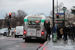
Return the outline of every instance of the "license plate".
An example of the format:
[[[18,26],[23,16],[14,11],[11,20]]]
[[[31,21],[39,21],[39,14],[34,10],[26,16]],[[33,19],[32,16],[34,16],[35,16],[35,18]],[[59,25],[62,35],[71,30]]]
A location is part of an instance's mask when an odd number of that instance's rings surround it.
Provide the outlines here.
[[[36,29],[28,29],[28,31],[27,35],[32,36],[36,36]]]
[[[36,39],[36,37],[31,37],[31,39]]]

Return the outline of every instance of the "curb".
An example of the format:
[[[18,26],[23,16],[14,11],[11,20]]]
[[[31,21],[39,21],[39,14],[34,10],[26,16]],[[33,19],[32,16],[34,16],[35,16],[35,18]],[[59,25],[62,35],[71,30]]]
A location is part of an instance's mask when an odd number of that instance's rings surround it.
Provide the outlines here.
[[[47,41],[43,44],[44,45],[37,50],[43,50],[43,49],[48,43],[48,41]]]

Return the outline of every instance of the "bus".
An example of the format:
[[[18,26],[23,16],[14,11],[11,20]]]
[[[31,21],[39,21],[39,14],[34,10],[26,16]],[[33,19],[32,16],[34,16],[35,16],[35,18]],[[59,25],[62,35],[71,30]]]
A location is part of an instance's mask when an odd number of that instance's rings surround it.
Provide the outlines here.
[[[29,41],[31,39],[40,39],[46,41],[47,39],[47,32],[44,27],[44,21],[48,19],[43,15],[28,15],[30,16],[26,16],[24,19],[24,23],[23,34],[23,38],[25,41]]]

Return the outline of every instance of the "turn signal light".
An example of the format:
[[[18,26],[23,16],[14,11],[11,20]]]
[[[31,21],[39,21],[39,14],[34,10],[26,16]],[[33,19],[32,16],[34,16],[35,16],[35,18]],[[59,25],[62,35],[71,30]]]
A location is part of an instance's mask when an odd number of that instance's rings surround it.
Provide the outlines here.
[[[16,29],[13,31],[16,32]]]

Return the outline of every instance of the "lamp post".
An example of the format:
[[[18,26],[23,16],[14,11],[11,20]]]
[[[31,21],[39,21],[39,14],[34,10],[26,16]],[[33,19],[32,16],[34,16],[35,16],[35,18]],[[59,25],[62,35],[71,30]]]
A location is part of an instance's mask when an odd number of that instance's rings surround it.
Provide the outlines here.
[[[58,12],[58,0],[57,1],[57,14]]]
[[[53,39],[54,27],[55,29],[54,20],[54,0],[53,1],[53,28],[52,39]]]
[[[63,7],[64,15],[64,28],[65,26],[65,15],[66,7]]]

